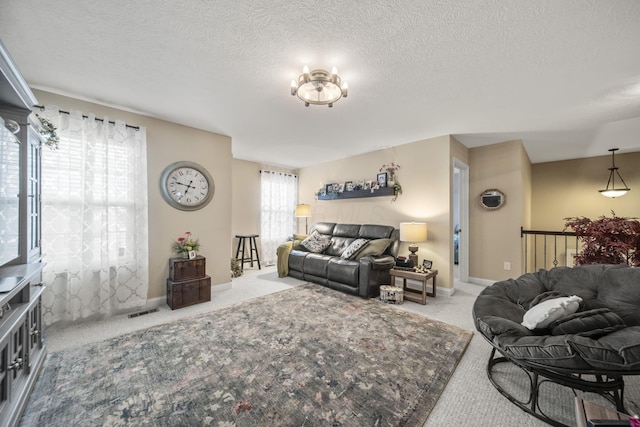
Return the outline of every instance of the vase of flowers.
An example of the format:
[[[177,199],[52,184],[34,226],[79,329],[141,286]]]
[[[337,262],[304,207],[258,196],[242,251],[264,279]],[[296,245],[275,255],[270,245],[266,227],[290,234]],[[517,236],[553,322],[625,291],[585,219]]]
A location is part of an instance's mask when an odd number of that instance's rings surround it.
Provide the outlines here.
[[[188,231],[183,234],[185,235],[176,239],[172,244],[172,250],[184,258],[189,258],[189,251],[199,251],[200,247],[199,239],[193,237],[191,232]]]
[[[379,171],[382,172],[387,172],[388,176],[388,183],[391,181],[395,181],[396,176],[395,178],[396,172],[400,169],[400,165],[396,164],[393,162],[389,163],[391,164],[383,164]],[[394,184],[389,184],[390,187]]]

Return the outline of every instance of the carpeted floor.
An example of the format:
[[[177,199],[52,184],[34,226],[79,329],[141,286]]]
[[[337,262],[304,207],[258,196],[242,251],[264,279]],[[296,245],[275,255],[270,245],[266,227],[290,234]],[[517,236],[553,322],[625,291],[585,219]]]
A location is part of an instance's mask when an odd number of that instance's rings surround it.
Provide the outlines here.
[[[471,339],[471,332],[370,300],[365,300],[315,285],[305,285],[190,318],[51,354],[29,402],[21,426],[114,425],[192,426],[332,425],[336,426],[391,425],[422,425],[430,413]]]

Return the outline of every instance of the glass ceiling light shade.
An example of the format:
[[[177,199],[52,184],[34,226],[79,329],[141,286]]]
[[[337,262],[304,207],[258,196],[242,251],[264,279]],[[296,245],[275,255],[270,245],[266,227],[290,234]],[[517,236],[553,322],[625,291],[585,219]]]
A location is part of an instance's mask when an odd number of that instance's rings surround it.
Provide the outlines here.
[[[618,167],[615,166],[615,158],[614,160],[615,152],[619,149],[617,148],[607,150],[612,153],[612,166],[608,169],[610,172],[608,181],[605,189],[599,190],[600,194],[607,197],[613,198],[625,195],[630,190],[622,178],[618,171]],[[622,185],[622,187],[619,183],[616,189],[616,174]]]
[[[342,81],[338,75],[336,67],[333,67],[331,73],[324,70],[318,69],[309,72],[309,68],[305,65],[303,72],[297,80],[292,80],[291,85],[291,96],[297,95],[304,103],[307,108],[310,104],[319,105],[327,105],[331,108],[336,101],[343,97],[347,98],[348,90],[348,84]]]

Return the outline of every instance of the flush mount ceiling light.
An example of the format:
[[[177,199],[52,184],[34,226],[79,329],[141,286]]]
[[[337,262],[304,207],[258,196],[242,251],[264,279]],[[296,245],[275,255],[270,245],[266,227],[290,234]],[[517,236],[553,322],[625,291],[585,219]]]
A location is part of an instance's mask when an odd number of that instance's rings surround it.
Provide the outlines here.
[[[615,152],[619,149],[617,148],[607,150],[612,153],[612,166],[608,169],[610,172],[608,181],[605,189],[599,191],[602,195],[608,197],[613,198],[621,196],[625,194],[630,190],[622,178],[618,171],[618,167],[615,166],[615,159],[614,161]],[[616,188],[615,177],[617,175],[622,185]]]
[[[348,88],[347,82],[342,82],[340,77],[338,76],[336,66],[333,67],[331,73],[324,70],[318,69],[309,72],[309,68],[305,65],[302,73],[297,80],[292,80],[291,85],[291,96],[297,95],[304,103],[307,108],[309,104],[320,105],[327,105],[331,108],[336,101],[343,97],[347,98]]]

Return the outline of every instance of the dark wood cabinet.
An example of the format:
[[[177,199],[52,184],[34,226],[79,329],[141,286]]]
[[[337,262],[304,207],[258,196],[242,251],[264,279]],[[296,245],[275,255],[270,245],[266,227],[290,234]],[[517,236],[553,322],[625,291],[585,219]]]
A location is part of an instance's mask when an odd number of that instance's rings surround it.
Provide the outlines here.
[[[167,303],[172,310],[204,302],[211,300],[211,279],[206,273],[206,257],[199,256],[194,259],[173,258],[169,260],[169,277],[167,280]]]

